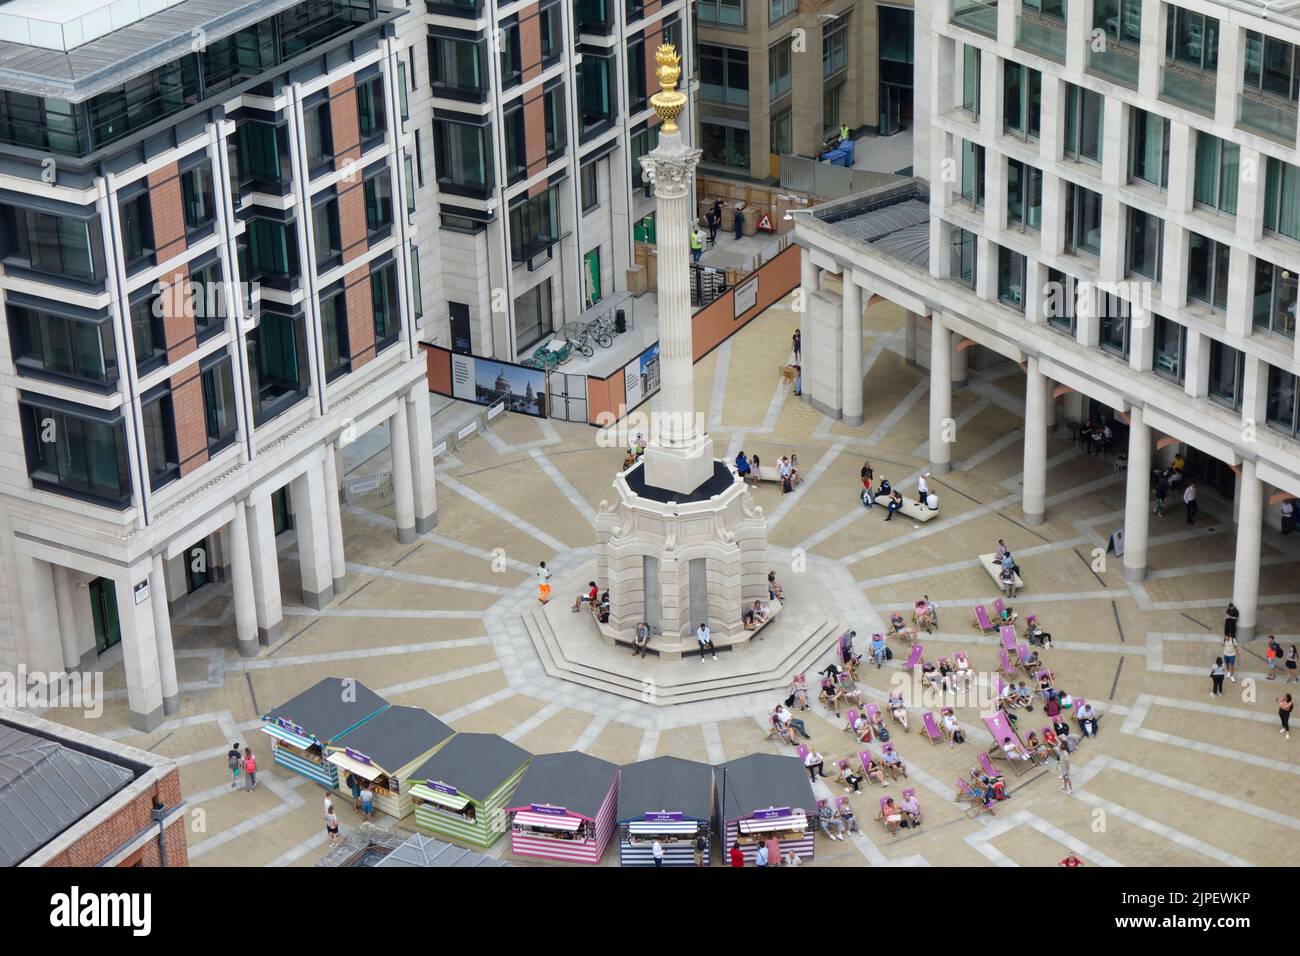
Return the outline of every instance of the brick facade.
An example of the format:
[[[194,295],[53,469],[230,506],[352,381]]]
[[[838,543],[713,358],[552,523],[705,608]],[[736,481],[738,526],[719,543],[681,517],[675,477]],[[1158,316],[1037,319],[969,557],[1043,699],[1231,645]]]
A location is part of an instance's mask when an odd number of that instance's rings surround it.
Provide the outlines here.
[[[186,230],[183,211],[183,196],[177,163],[173,163],[147,176],[156,261],[162,263],[186,250]]]
[[[208,461],[208,440],[200,373],[197,364],[192,363],[171,378],[171,388],[175,433],[181,477],[200,467]]]
[[[352,272],[345,279],[345,295],[351,367],[354,371],[376,356],[371,286],[368,267],[363,267]]]
[[[535,4],[520,11],[519,18],[520,63],[523,82],[527,83],[541,74],[542,70],[541,62],[542,58],[541,50],[540,21],[538,15],[539,6]]]
[[[525,146],[528,177],[531,177],[543,171],[547,164],[545,107],[543,89],[539,86],[525,94],[524,106]],[[529,192],[530,197],[545,189],[545,183],[540,183],[540,190],[536,184]]]
[[[48,862],[47,866],[95,867],[146,829],[158,827],[151,819],[153,797],[157,796],[166,807],[174,807],[182,801],[179,771],[173,767],[165,776],[143,792],[138,794],[125,806],[100,823]],[[188,866],[186,817],[181,815],[168,824],[164,832],[169,867]],[[138,855],[138,866],[161,866],[158,846],[155,839],[142,848]],[[130,864],[137,859],[134,853],[125,863]]]

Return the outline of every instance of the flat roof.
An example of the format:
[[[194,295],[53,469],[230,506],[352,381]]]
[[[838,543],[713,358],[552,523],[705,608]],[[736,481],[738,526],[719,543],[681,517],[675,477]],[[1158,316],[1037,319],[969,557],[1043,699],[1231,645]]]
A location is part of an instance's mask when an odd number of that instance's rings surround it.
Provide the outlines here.
[[[422,765],[409,775],[412,781],[431,780],[453,786],[462,794],[480,803],[496,790],[515,772],[532,758],[529,752],[497,735],[477,733],[458,733]]]
[[[521,779],[511,801],[512,808],[527,807],[533,804],[558,806],[589,819],[595,819],[618,776],[619,768],[615,764],[581,752],[570,751],[535,756]]]
[[[719,805],[723,821],[745,818],[757,811],[769,808],[803,808],[810,816],[816,813],[817,801],[806,769],[796,756],[756,753],[716,766],[714,776],[715,787],[719,794]]]
[[[910,178],[900,183],[885,186],[818,206],[805,216],[823,224],[840,238],[862,245],[925,271],[929,269],[930,215],[928,186],[920,179]]]
[[[57,740],[36,735],[8,723],[0,723],[0,866],[14,866],[24,860],[131,783],[137,775],[133,770],[100,757],[69,748]]]
[[[675,502],[682,504],[706,501],[728,490],[738,479],[732,472],[725,462],[715,459],[713,463],[714,467],[712,476],[691,492],[683,494],[673,490],[661,488],[647,484],[645,479],[644,457],[624,475],[627,485],[637,496],[661,503]]]
[[[322,743],[328,742],[350,730],[386,706],[388,702],[359,682],[349,678],[346,687],[343,678],[325,678],[312,687],[270,711],[263,719],[267,720],[284,719],[300,726]]]
[[[350,749],[365,755],[379,768],[391,773],[403,767],[452,736],[455,731],[423,708],[404,706],[390,706],[360,726],[333,741],[336,746]]]
[[[672,756],[659,756],[624,766],[621,771],[618,813],[619,819],[625,821],[662,811],[679,812],[692,819],[708,821],[712,815],[714,770],[707,764]]]

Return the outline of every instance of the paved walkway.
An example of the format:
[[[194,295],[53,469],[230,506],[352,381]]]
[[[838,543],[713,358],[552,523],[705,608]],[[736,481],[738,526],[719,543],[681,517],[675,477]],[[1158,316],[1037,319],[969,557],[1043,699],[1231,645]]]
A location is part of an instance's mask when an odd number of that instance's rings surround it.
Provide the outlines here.
[[[1131,586],[1103,552],[1108,533],[1122,523],[1123,481],[1110,464],[1050,439],[1047,523],[1027,528],[1019,504],[1021,372],[1010,365],[971,371],[970,386],[954,390],[957,470],[935,481],[944,512],[925,526],[863,510],[857,499],[862,459],[908,491],[925,463],[926,374],[902,361],[901,313],[884,304],[868,312],[864,340],[870,361],[862,427],[827,421],[780,386],[775,367],[786,359],[795,317],[781,302],[697,365],[696,398],[721,453],[798,454],[808,479],[791,497],[766,484],[753,492],[769,516],[773,553],[789,554],[788,577],[830,560],[848,572],[837,599],[843,619],[864,626],[926,593],[941,607],[941,631],[924,641],[928,657],[963,649],[983,672],[996,668],[997,643],[970,627],[971,605],[993,599],[991,579],[974,558],[1004,537],[1018,554],[1027,588],[1016,609],[1039,614],[1057,646],[1044,656],[1065,689],[1098,703],[1103,736],[1086,742],[1074,760],[1075,794],[1061,794],[1052,771],[1035,771],[1012,781],[1012,799],[993,818],[967,819],[953,799],[953,782],[990,742],[973,707],[958,711],[974,742],[964,747],[931,746],[916,732],[894,738],[912,773],[888,792],[915,785],[928,817],[921,831],[892,838],[874,821],[875,787],[853,798],[864,832],[842,843],[818,839],[818,865],[1053,865],[1071,849],[1094,865],[1285,865],[1300,824],[1294,801],[1300,743],[1278,734],[1273,700],[1284,689],[1264,680],[1262,642],[1244,648],[1238,682],[1212,700],[1207,677],[1231,586],[1233,532],[1227,505],[1205,500],[1200,524],[1190,530],[1176,515],[1153,520],[1149,580]],[[623,457],[621,449],[600,447],[595,429],[510,415],[494,420],[491,432],[438,459],[439,526],[410,545],[395,543],[391,501],[377,496],[344,508],[348,590],[319,613],[287,598],[285,640],[251,661],[238,657],[229,593],[217,584],[174,624],[183,711],[150,735],[129,728],[120,665],[105,675],[111,698],[99,722],[61,711],[50,716],[178,759],[193,819],[189,853],[195,865],[312,865],[325,851],[317,787],[274,766],[257,716],[328,675],[353,677],[397,703],[424,706],[460,730],[500,733],[535,753],[576,748],[619,763],[664,753],[712,762],[777,747],[764,739],[768,701],[729,699],[683,708],[661,708],[549,681],[512,636],[505,608],[536,564],[594,544],[590,520]],[[1266,537],[1260,627],[1286,644],[1300,641],[1300,560]],[[230,792],[224,754],[230,741],[251,742],[262,764],[256,793]],[[856,748],[833,715],[816,706],[803,716],[826,758],[846,757]],[[884,701],[899,667],[864,672],[870,698]],[[386,453],[363,435],[354,463],[385,468]],[[295,593],[297,573],[289,534],[280,562],[286,596]],[[818,781],[821,796],[842,792]],[[1037,709],[1021,725],[1041,725]],[[344,801],[344,828],[355,823]]]

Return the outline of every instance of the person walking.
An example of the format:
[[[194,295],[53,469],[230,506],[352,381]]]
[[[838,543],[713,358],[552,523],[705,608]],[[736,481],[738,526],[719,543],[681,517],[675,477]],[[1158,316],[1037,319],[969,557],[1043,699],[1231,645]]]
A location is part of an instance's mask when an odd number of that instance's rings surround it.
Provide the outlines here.
[[[1224,637],[1230,636],[1235,638],[1237,633],[1237,626],[1240,612],[1231,601],[1225,610]]]
[[[660,840],[656,837],[653,843],[652,852],[655,867],[661,867],[663,863],[664,849]]]
[[[1292,644],[1287,654],[1285,662],[1286,676],[1284,683],[1289,684],[1293,682],[1300,682],[1300,676],[1297,675],[1297,646]]]
[[[792,347],[794,358],[794,364],[798,365],[801,361],[801,329],[796,329],[793,334],[792,339]]]
[[[698,264],[701,259],[703,248],[703,244],[701,234],[698,227],[692,229],[690,237],[690,250],[693,263]]]
[[[1222,656],[1229,680],[1236,683],[1235,672],[1235,667],[1238,645],[1235,635],[1224,636],[1222,648]]]
[[[1281,665],[1284,652],[1281,647],[1277,642],[1274,635],[1269,635],[1266,653],[1268,670],[1267,675],[1267,680],[1274,680],[1277,667]]]
[[[1211,697],[1221,696],[1223,692],[1223,682],[1226,671],[1222,657],[1216,657],[1215,663],[1212,667],[1210,673],[1212,681],[1212,688]]]
[[[244,749],[243,768],[245,776],[245,790],[250,792],[256,788],[256,773],[257,769],[256,760],[251,748],[245,747]]]
[[[1277,699],[1279,710],[1278,712],[1281,723],[1281,728],[1279,732],[1284,734],[1289,741],[1289,721],[1294,702],[1290,693],[1288,693]]]
[[[1072,793],[1072,783],[1070,775],[1070,762],[1068,753],[1057,750],[1058,768],[1058,773],[1061,783],[1060,790],[1068,795]]]
[[[1169,484],[1163,472],[1157,472],[1155,483],[1155,493],[1154,514],[1164,517],[1164,512],[1165,502],[1169,488]]]
[[[337,846],[339,840],[339,823],[333,803],[326,798],[326,802],[324,818],[330,847]]]
[[[243,764],[243,758],[238,742],[233,742],[228,753],[228,767],[231,772],[231,788],[234,789],[239,785],[241,772]]]
[[[1198,511],[1197,498],[1197,487],[1195,482],[1189,482],[1183,494],[1183,499],[1185,506],[1187,523],[1193,526]]]
[[[545,561],[541,561],[536,572],[536,577],[538,584],[538,601],[544,605],[549,602],[551,590],[551,586],[549,582],[552,576],[552,572],[548,569]]]
[[[718,230],[718,220],[711,208],[706,214],[706,225],[708,233],[707,241],[709,246],[714,246],[716,243],[716,237]]]
[[[698,832],[694,842],[694,851],[695,865],[698,867],[704,865],[704,856],[708,848],[708,840],[703,832]]]

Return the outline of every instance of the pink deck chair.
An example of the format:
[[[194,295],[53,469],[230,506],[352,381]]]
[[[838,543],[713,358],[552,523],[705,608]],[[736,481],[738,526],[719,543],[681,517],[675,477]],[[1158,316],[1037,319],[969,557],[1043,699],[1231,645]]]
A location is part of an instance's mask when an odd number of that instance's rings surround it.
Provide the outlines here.
[[[1008,625],[1000,627],[1000,632],[1002,640],[1003,646],[1009,653],[1015,651],[1017,639],[1013,626]]]
[[[959,777],[956,782],[957,786],[957,794],[956,799],[960,800],[964,798],[971,804],[964,811],[969,815],[977,815],[981,812],[987,812],[994,815],[993,803],[984,801],[983,794],[979,791],[968,781]]]
[[[866,705],[865,710],[868,720],[873,727],[879,715],[879,708],[874,702]]]
[[[979,756],[979,763],[982,770],[990,776],[999,776],[1003,775],[993,765],[987,752],[981,752]]]
[[[983,633],[988,633],[997,631],[997,627],[990,619],[987,611],[984,605],[978,605],[973,608],[977,628]]]
[[[904,669],[913,669],[921,662],[923,654],[923,646],[919,644],[913,644],[909,656],[903,665]]]
[[[855,733],[852,728],[859,715],[857,708],[851,708],[846,711],[846,725],[845,730],[851,733]]]
[[[932,744],[938,744],[942,742],[944,738],[941,730],[932,712],[927,711],[922,718],[922,723],[925,734]]]
[[[796,752],[801,762],[805,760],[810,752],[808,746],[801,744],[796,747]]]
[[[996,614],[1000,617],[1004,609],[1005,605],[1000,597],[993,602],[993,607]]]
[[[1008,676],[1014,676],[1016,672],[1010,661],[1006,648],[999,649],[999,658],[1002,671]]]

